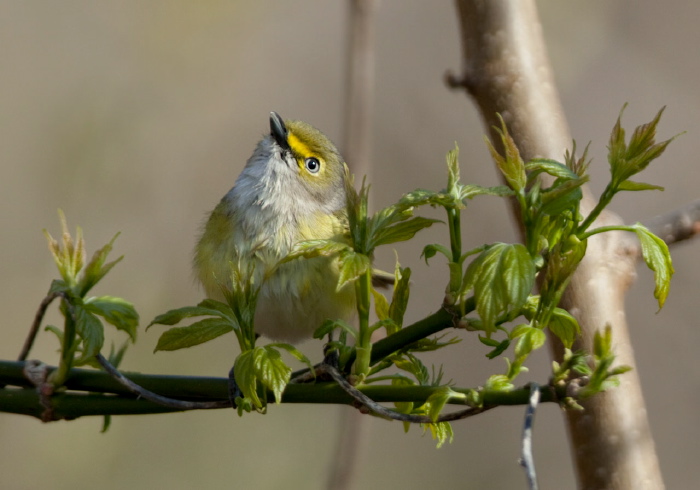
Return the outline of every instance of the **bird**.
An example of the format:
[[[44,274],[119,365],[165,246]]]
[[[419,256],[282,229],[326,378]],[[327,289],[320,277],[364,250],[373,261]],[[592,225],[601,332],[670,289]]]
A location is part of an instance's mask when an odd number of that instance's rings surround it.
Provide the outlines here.
[[[296,343],[311,337],[316,329],[327,319],[349,321],[356,310],[353,284],[338,288],[339,266],[337,257],[320,256],[309,258],[302,257],[280,264],[297,243],[309,240],[326,239],[349,242],[349,227],[346,206],[346,166],[338,150],[328,137],[311,125],[298,120],[284,120],[274,111],[269,116],[270,131],[258,143],[232,188],[225,194],[208,218],[195,248],[194,271],[209,298],[223,300],[222,288],[231,288],[231,264],[242,261],[255,261],[255,284],[261,284],[254,318],[255,332],[276,341]]]

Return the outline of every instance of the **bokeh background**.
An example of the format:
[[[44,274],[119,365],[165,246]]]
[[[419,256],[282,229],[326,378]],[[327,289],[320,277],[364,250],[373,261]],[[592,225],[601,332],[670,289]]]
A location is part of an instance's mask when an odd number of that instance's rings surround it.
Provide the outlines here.
[[[36,308],[56,273],[41,230],[59,233],[56,208],[64,209],[71,227],[82,225],[90,252],[121,231],[114,253],[127,257],[95,292],[122,296],[136,303],[144,324],[167,309],[197,302],[203,295],[192,279],[189,257],[206,212],[227,192],[266,126],[269,111],[311,122],[337,141],[341,140],[347,7],[345,1],[71,1],[0,2],[0,310],[3,314],[0,359],[16,357]],[[24,417],[0,413],[0,487],[9,489],[128,488],[322,488],[347,407],[272,406],[268,415],[237,417],[231,410],[114,418],[110,432],[101,435],[99,417],[48,424]],[[605,145],[622,103],[630,103],[623,120],[628,128],[650,119],[661,106],[668,105],[660,130],[662,138],[687,131],[641,179],[667,187],[664,193],[628,193],[613,206],[629,223],[662,213],[697,198],[700,59],[698,55],[700,3],[686,0],[591,0],[574,2],[540,1],[539,6],[560,91],[574,136],[581,145],[592,139],[592,188],[600,193],[606,177]],[[447,69],[459,70],[458,26],[452,1],[383,0],[378,11],[375,113],[373,120],[373,206],[385,206],[416,187],[439,189],[445,184],[444,155],[458,141],[464,179],[487,186],[499,182],[484,147],[479,116],[464,94],[446,90],[442,78]],[[668,488],[694,488],[700,446],[697,345],[698,246],[693,241],[673,248],[676,273],[667,307],[656,315],[651,275],[641,269],[628,298],[629,319],[653,432]],[[355,488],[525,488],[525,480],[517,463],[523,409],[506,407],[454,425],[455,441],[436,451],[432,439],[415,428],[405,435],[400,424],[368,419]],[[152,354],[160,329],[142,331],[122,367],[143,372],[225,376],[236,354],[233,335],[183,352]],[[542,406],[536,418],[535,453],[542,489],[575,488],[562,416],[556,406]],[[435,310],[440,303],[446,270],[437,258],[427,268],[418,256],[423,245],[445,237],[446,231],[438,227],[397,248],[402,263],[415,269],[410,321]],[[465,247],[515,239],[506,205],[496,198],[481,198],[465,212]],[[486,361],[483,347],[469,338],[452,355],[427,357],[427,362],[441,363],[458,386],[474,386],[503,368],[502,361]],[[55,364],[57,343],[50,334],[42,334],[31,356]],[[542,351],[523,380],[546,380],[549,360]],[[380,266],[393,268],[393,249],[379,253]],[[320,344],[310,342],[301,347],[318,360]]]

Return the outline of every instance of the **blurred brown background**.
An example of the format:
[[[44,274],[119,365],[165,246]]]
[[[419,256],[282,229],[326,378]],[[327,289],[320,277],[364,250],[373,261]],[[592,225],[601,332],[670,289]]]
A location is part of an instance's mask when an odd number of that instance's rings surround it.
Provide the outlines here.
[[[56,208],[64,209],[71,227],[83,226],[90,253],[121,230],[114,254],[127,256],[94,293],[122,296],[136,303],[144,325],[167,308],[196,303],[202,296],[192,279],[189,256],[204,216],[230,187],[266,126],[269,110],[312,123],[340,141],[347,9],[344,1],[126,1],[0,2],[0,262],[0,302],[3,319],[0,359],[16,357],[36,308],[57,273],[40,230],[59,232]],[[100,435],[101,418],[46,424],[24,417],[0,414],[0,487],[10,489],[67,488],[322,488],[345,407],[272,406],[267,416],[248,415],[241,419],[229,411],[114,418],[110,432]],[[697,198],[698,174],[692,170],[698,150],[700,60],[698,56],[700,4],[692,1],[589,1],[539,3],[557,80],[573,133],[580,145],[593,140],[592,188],[600,193],[608,171],[604,152],[609,132],[623,103],[630,102],[623,121],[628,128],[650,119],[661,106],[668,105],[660,130],[662,138],[687,131],[640,180],[666,186],[666,193],[628,193],[613,204],[628,223],[645,219]],[[453,2],[383,0],[378,11],[377,81],[372,180],[376,209],[417,187],[439,189],[445,184],[444,155],[458,141],[464,180],[488,186],[498,182],[484,146],[478,114],[463,94],[448,91],[441,80],[445,71],[461,66]],[[673,248],[676,273],[667,307],[656,315],[651,275],[642,269],[628,297],[629,318],[651,422],[668,488],[693,488],[699,451],[697,329],[698,243],[687,243]],[[455,442],[436,451],[433,441],[415,428],[405,435],[399,423],[370,420],[356,488],[526,488],[518,463],[522,408],[500,409],[454,425]],[[140,335],[139,342],[128,352],[122,367],[143,372],[225,376],[236,354],[233,335],[183,352],[151,354],[160,331],[157,327]],[[534,452],[543,489],[575,488],[562,418],[556,406],[543,406],[537,414]],[[414,320],[438,308],[444,283],[444,266],[437,257],[428,269],[418,256],[423,245],[446,237],[445,227],[420,234],[414,244],[397,247],[402,264],[414,268],[413,302],[408,315]],[[504,202],[482,197],[465,212],[465,247],[515,239]],[[447,358],[429,357],[426,362],[442,363],[457,385],[474,386],[504,367],[501,361],[486,361],[484,348],[470,338]],[[57,341],[43,333],[31,356],[55,364]],[[549,358],[542,351],[521,381],[547,379]],[[379,254],[380,266],[393,268],[393,250]],[[319,358],[319,344],[307,343],[302,348]]]

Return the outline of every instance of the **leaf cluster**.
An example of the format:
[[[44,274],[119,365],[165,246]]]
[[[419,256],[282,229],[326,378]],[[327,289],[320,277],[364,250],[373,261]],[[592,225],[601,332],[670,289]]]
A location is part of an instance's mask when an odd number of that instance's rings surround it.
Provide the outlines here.
[[[255,283],[259,277],[256,272],[257,261],[252,257],[248,260],[241,260],[231,264],[231,287],[221,286],[226,303],[207,298],[195,306],[174,309],[158,316],[149,324],[148,328],[156,324],[172,326],[191,318],[202,318],[186,326],[169,328],[161,335],[154,351],[172,351],[191,347],[211,340],[230,332],[235,332],[241,351],[234,364],[235,381],[243,396],[236,401],[239,412],[255,410],[265,412],[268,397],[259,395],[259,390],[271,390],[278,404],[281,400],[281,395],[290,379],[291,370],[281,358],[280,349],[288,352],[300,361],[311,367],[309,359],[292,345],[281,343],[257,346],[254,322],[256,303],[262,284]]]
[[[50,381],[57,388],[63,385],[67,373],[70,368],[84,365],[98,366],[95,357],[102,349],[105,341],[104,330],[104,321],[127,334],[129,338],[117,351],[112,347],[112,358],[117,364],[123,356],[129,341],[136,341],[139,316],[132,304],[121,298],[110,296],[88,297],[87,295],[92,289],[123,257],[107,263],[107,259],[117,235],[108,243],[94,253],[90,260],[86,261],[87,255],[82,230],[78,227],[75,239],[70,234],[64,214],[59,210],[59,216],[62,228],[61,241],[56,240],[44,229],[49,248],[62,278],[53,281],[48,292],[49,298],[62,297],[61,310],[65,318],[63,330],[51,325],[45,329],[55,334],[61,343],[61,363]]]

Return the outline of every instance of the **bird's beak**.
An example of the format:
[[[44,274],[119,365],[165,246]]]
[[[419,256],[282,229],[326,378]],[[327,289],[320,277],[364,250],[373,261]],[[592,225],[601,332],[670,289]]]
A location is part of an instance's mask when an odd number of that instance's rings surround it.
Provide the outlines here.
[[[270,126],[271,134],[277,144],[284,150],[289,151],[290,147],[288,141],[287,142],[288,133],[287,129],[282,119],[279,114],[274,111],[270,113]]]

